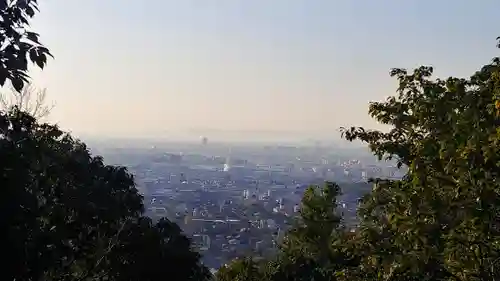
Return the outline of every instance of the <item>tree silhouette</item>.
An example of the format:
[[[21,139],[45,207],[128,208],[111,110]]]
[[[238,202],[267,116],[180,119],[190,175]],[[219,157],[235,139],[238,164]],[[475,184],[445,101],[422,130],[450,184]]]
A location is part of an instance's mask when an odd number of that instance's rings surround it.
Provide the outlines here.
[[[208,271],[199,263],[199,255],[191,250],[190,242],[181,232],[178,226],[165,219],[154,225],[142,216],[143,210],[142,198],[137,191],[133,178],[124,167],[106,165],[100,157],[92,156],[84,143],[74,139],[54,126],[39,123],[27,113],[16,109],[0,114],[0,168],[1,172],[0,181],[4,193],[0,201],[0,224],[2,231],[4,246],[1,254],[4,260],[2,274],[4,280],[162,280],[161,274],[175,274],[179,280],[205,280]]]
[[[29,77],[27,73],[28,57],[42,69],[49,51],[38,42],[38,34],[25,30],[37,10],[37,0],[0,0],[0,87],[9,79],[19,99],[12,106],[0,111],[0,181],[3,193],[0,199],[0,236],[3,246],[0,255],[4,261],[0,275],[3,280],[24,280],[28,281],[51,280],[85,281],[89,280],[126,281],[161,280],[175,278],[175,280],[207,280],[209,272],[200,262],[198,253],[192,250],[190,242],[182,233],[177,225],[165,219],[156,224],[144,216],[142,197],[136,189],[133,176],[123,167],[104,164],[102,157],[91,155],[86,145],[53,125],[39,122],[44,94],[38,95],[33,109],[28,103],[32,88],[23,88]]]
[[[52,56],[47,48],[40,43],[38,34],[28,29],[30,21],[38,10],[37,0],[0,0],[0,82],[0,86],[4,86],[6,81],[9,80],[16,91],[21,91],[24,86],[28,81],[29,77],[28,72],[28,59],[39,67],[43,69],[47,61],[47,56]]]

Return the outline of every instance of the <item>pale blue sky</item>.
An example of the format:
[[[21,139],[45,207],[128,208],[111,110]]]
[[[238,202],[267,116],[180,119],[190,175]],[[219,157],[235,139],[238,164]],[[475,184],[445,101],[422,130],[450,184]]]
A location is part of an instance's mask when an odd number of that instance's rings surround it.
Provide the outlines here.
[[[336,134],[339,125],[374,125],[367,114],[367,103],[372,100],[380,100],[394,93],[395,83],[387,74],[391,67],[411,68],[423,64],[432,64],[440,75],[467,75],[497,54],[495,39],[500,33],[499,0],[468,1],[462,0],[380,0],[376,1],[360,0],[156,0],[142,1],[120,0],[44,0],[33,26],[56,57],[43,72],[34,71],[33,76],[38,87],[47,87],[49,97],[58,103],[51,117],[65,129],[80,134],[124,136],[128,134],[160,136],[169,131],[203,128],[222,130],[261,131],[281,130],[303,132],[304,138]]]

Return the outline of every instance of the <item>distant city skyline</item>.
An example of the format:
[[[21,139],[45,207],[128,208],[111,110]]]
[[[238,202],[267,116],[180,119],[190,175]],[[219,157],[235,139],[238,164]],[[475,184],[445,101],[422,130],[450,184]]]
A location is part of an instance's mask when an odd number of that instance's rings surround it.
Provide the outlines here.
[[[141,139],[155,141],[176,141],[196,143],[200,143],[203,138],[207,138],[208,143],[233,142],[266,142],[278,144],[279,143],[291,143],[314,142],[336,142],[343,141],[340,136],[338,129],[333,132],[305,131],[285,131],[243,130],[228,130],[201,128],[196,129],[191,128],[184,130],[167,130],[154,133],[149,133],[145,132],[138,134],[132,134],[128,135],[116,134],[112,136],[104,136],[96,134],[83,134],[82,137],[96,139]]]
[[[297,132],[301,138],[319,138],[338,139],[340,126],[362,125],[371,128],[380,128],[368,115],[368,102],[382,100],[396,92],[396,81],[387,74],[392,67],[412,68],[421,65],[433,65],[438,76],[467,76],[500,52],[494,48],[500,22],[496,14],[500,7],[500,2],[493,0],[475,1],[457,0],[429,1],[378,1],[304,0],[244,1],[150,0],[146,6],[132,0],[112,1],[53,1],[40,2],[40,11],[32,25],[55,57],[43,71],[33,70],[32,75],[35,86],[47,88],[47,99],[57,102],[49,120],[78,135],[89,135],[105,137],[139,135],[161,137],[167,132],[182,132],[194,128],[208,128],[221,131],[255,132],[230,136],[241,140],[266,138],[266,132]]]

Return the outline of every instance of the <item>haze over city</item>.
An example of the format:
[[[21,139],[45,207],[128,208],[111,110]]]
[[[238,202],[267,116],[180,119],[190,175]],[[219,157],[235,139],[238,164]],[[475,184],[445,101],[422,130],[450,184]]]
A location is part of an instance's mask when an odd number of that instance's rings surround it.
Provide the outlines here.
[[[39,87],[47,87],[48,97],[57,103],[49,118],[77,135],[125,137],[131,136],[196,138],[199,131],[212,131],[211,138],[253,139],[266,138],[268,134],[297,139],[315,138],[338,139],[338,126],[357,125],[379,128],[367,113],[367,102],[381,100],[395,92],[396,82],[387,74],[392,67],[412,68],[421,64],[433,64],[437,74],[465,76],[496,53],[492,41],[498,34],[494,20],[500,4],[493,0],[481,1],[481,6],[473,1],[425,1],[300,1],[296,0],[254,1],[188,1],[152,0],[143,5],[136,1],[57,1],[53,0],[40,3],[41,12],[32,24],[55,56],[44,71],[33,70],[34,83]]]

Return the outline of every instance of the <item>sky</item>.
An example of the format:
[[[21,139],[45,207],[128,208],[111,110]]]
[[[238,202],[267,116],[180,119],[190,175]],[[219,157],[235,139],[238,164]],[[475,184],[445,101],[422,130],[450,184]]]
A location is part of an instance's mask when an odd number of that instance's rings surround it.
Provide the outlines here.
[[[32,29],[41,34],[41,40],[55,56],[42,72],[33,68],[32,75],[36,87],[47,88],[47,98],[57,103],[48,120],[77,135],[112,137],[164,137],[203,134],[210,138],[224,138],[231,131],[231,136],[249,139],[274,134],[307,138],[337,138],[339,126],[361,125],[371,128],[380,128],[367,112],[369,102],[382,100],[395,93],[396,81],[388,75],[392,67],[412,68],[422,65],[434,65],[438,76],[467,76],[500,52],[495,47],[495,38],[500,35],[499,0],[472,1],[468,0],[377,0],[147,0],[140,1],[122,0],[42,0],[40,4],[40,12],[33,21]]]

